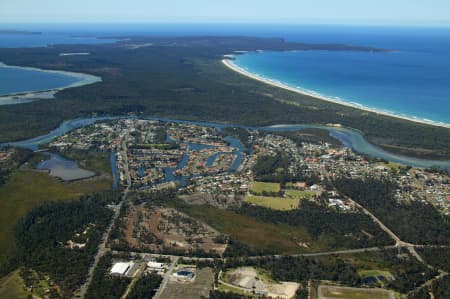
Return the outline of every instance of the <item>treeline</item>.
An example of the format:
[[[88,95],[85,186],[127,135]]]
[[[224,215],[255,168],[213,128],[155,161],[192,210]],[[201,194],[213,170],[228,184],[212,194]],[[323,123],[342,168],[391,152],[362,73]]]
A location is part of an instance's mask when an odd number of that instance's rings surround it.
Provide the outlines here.
[[[290,158],[286,153],[281,152],[277,152],[274,156],[270,155],[262,155],[258,156],[256,163],[253,167],[253,171],[255,175],[255,179],[259,181],[268,182],[278,182],[283,185],[288,182],[304,181],[308,185],[312,185],[320,182],[319,176],[315,174],[310,174],[306,175],[300,172],[296,174],[292,174],[288,172],[288,169]]]
[[[357,268],[336,256],[329,258],[324,258],[281,256],[283,257],[270,257],[258,259],[228,259],[223,268],[234,268],[246,265],[261,268],[267,270],[276,281],[293,281],[303,283],[309,280],[324,280],[339,281],[347,285],[355,286],[360,284],[360,278],[357,272]]]
[[[6,183],[10,176],[12,171],[18,167],[32,158],[34,160],[42,155],[36,154],[30,150],[18,148],[14,148],[11,157],[8,158],[8,160],[0,162],[0,187]],[[7,147],[4,148],[0,147],[0,149],[7,150],[11,150],[11,148]]]
[[[297,146],[302,146],[302,143],[309,143],[320,144],[327,143],[331,144],[335,146],[340,146],[343,144],[339,140],[335,138],[330,135],[329,131],[324,129],[310,128],[306,128],[297,131],[267,132],[264,133],[277,135],[285,137],[290,139],[295,142]]]
[[[446,247],[448,248],[417,248],[416,250],[427,263],[437,268],[438,269],[448,272],[450,272],[450,248]]]
[[[159,275],[151,273],[142,276],[136,283],[127,297],[129,299],[140,299],[153,298],[159,286],[162,281],[162,277]]]
[[[99,261],[96,268],[95,268],[92,280],[88,288],[85,298],[88,299],[117,299],[121,298],[127,287],[131,281],[131,279],[126,277],[115,276],[109,275],[108,271],[111,267],[113,262],[113,257],[109,254],[105,254]]]
[[[231,238],[230,238],[227,243],[227,247],[223,255],[226,257],[236,257],[253,256],[257,256],[274,254],[277,253],[273,251],[265,248],[257,247],[253,247],[249,246]]]
[[[256,297],[254,296],[249,295],[245,295],[229,292],[225,292],[217,290],[211,290],[209,294],[209,299],[253,299]],[[202,299],[207,299],[204,297],[202,297]]]
[[[325,242],[331,249],[350,248],[357,248],[388,245],[392,243],[392,241],[387,234],[383,231],[366,215],[359,213],[340,213],[322,206],[310,201],[302,201],[298,209],[287,211],[279,211],[245,203],[240,208],[234,210],[238,214],[253,217],[263,222],[268,222],[276,224],[284,223],[294,227],[299,226],[305,227],[314,240]]]
[[[362,205],[370,211],[403,240],[415,244],[441,244],[446,245],[450,244],[450,217],[440,214],[431,204],[423,204],[417,200],[407,204],[400,203],[396,200],[395,195],[397,187],[396,183],[387,179],[380,179],[369,177],[360,179],[339,178],[335,180],[335,185],[339,192],[348,196]]]
[[[112,213],[106,206],[108,200],[102,195],[93,195],[69,202],[61,202],[47,203],[34,209],[16,225],[15,234],[17,251],[15,260],[19,266],[23,265],[36,271],[47,275],[60,287],[63,297],[69,297],[82,283],[92,262],[103,232],[110,220]],[[75,240],[86,245],[81,248],[69,249],[66,243],[70,240]]]

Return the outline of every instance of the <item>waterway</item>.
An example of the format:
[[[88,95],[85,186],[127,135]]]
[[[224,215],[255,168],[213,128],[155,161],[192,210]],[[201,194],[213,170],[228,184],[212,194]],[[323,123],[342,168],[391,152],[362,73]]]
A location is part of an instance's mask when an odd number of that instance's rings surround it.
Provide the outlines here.
[[[315,128],[327,130],[331,136],[341,141],[346,147],[350,148],[359,153],[372,157],[415,167],[439,167],[446,170],[450,170],[450,161],[441,161],[415,158],[388,152],[383,149],[368,142],[364,137],[361,132],[350,128],[308,124],[294,124],[278,125],[263,127],[256,127],[233,124],[223,124],[210,122],[177,120],[165,118],[147,118],[147,119],[178,123],[191,124],[213,127],[219,130],[226,127],[238,127],[247,129],[271,131],[273,132],[280,131],[295,131],[310,128]],[[58,128],[44,135],[22,141],[5,143],[2,145],[8,145],[26,148],[33,150],[37,150],[39,146],[50,142],[55,138],[75,129],[93,124],[98,121],[102,121],[110,119],[117,119],[121,117],[92,117],[90,118],[76,119],[64,121]],[[243,149],[242,145],[235,144],[231,147],[236,147],[238,156],[235,162],[236,166],[242,159],[242,154],[239,158],[239,154]],[[234,139],[227,138],[229,143],[234,142]],[[172,171],[168,169],[166,174]]]

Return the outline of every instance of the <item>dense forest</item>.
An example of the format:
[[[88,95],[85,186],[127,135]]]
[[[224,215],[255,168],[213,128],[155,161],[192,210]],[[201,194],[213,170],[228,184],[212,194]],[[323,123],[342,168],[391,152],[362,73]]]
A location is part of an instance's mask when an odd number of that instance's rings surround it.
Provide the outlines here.
[[[278,182],[283,185],[287,182],[304,181],[308,185],[312,185],[320,182],[320,178],[315,174],[304,175],[300,173],[293,175],[288,172],[288,168],[290,157],[286,153],[278,152],[274,155],[262,155],[258,156],[257,160],[253,168],[254,175],[256,180],[260,181],[269,182]]]
[[[150,273],[142,276],[136,283],[127,297],[129,299],[140,299],[153,298],[153,297],[163,278],[159,275]]]
[[[5,105],[0,107],[0,142],[28,138],[48,132],[64,120],[94,114],[98,115],[109,114],[121,115],[131,113],[154,116],[256,125],[265,125],[285,123],[337,123],[363,131],[370,141],[392,151],[430,157],[448,158],[450,153],[450,130],[393,118],[335,104],[266,85],[244,77],[226,68],[220,61],[224,54],[229,54],[236,50],[313,50],[317,49],[365,51],[374,49],[337,45],[311,45],[288,43],[280,39],[267,39],[243,37],[206,37],[160,38],[131,37],[126,41],[113,44],[91,45],[60,45],[44,48],[0,49],[2,61],[9,64],[88,73],[102,77],[102,81],[91,85],[63,90],[57,94],[57,98],[16,105]],[[90,55],[67,57],[58,56],[62,52],[89,52]],[[152,43],[152,47],[133,48],[126,44]]]
[[[335,185],[339,192],[348,196],[362,205],[370,211],[403,240],[415,244],[437,244],[448,245],[450,242],[450,217],[443,215],[431,205],[422,203],[417,200],[406,204],[397,202],[395,198],[396,184],[390,180],[367,177],[363,179],[358,179],[340,178],[335,180]]]
[[[430,287],[421,288],[421,289],[415,292],[413,292],[408,295],[408,299],[446,299],[450,298],[450,277],[449,275],[445,276],[445,277],[433,282]],[[433,296],[429,295],[432,294]]]
[[[310,235],[316,240],[324,241],[331,249],[346,248],[358,248],[387,245],[391,244],[392,241],[387,234],[383,231],[366,215],[359,213],[342,213],[332,210],[309,201],[302,201],[298,209],[287,211],[278,211],[245,203],[239,208],[234,211],[238,214],[253,217],[263,222],[276,223],[284,223],[294,227],[299,226],[305,227]]]
[[[60,287],[63,297],[69,297],[82,283],[92,262],[103,232],[110,220],[112,213],[106,206],[108,199],[100,195],[93,195],[69,202],[47,203],[34,209],[22,220],[17,225],[15,235],[17,246],[17,255],[16,260],[18,264],[31,268],[36,271],[47,275]],[[82,246],[69,248],[70,241]]]
[[[437,268],[447,272],[450,272],[450,248],[419,248],[415,250],[424,258],[424,259],[427,263]]]
[[[130,282],[130,278],[116,276],[112,276],[107,273],[111,266],[113,262],[113,257],[109,254],[105,254],[107,255],[102,256],[97,265],[94,272],[93,277],[85,297],[87,299],[96,299],[100,298],[105,299],[119,299],[125,291]]]

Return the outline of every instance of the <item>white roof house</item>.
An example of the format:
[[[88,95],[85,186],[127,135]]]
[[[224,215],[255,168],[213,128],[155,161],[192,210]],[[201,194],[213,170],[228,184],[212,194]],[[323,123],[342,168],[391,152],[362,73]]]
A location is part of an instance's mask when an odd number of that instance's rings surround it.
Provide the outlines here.
[[[164,263],[154,262],[155,261],[150,261],[147,263],[147,267],[151,270],[163,270],[164,268]]]
[[[134,264],[134,262],[130,262],[118,262],[114,264],[110,272],[110,274],[115,275],[126,275],[126,274],[131,268]]]

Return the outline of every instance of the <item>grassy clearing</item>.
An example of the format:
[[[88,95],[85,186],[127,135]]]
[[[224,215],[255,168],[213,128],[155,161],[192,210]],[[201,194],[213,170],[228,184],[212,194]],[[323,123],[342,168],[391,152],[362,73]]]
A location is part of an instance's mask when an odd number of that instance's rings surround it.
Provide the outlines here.
[[[72,182],[63,182],[43,172],[16,170],[12,175],[5,185],[0,188],[0,256],[5,257],[13,248],[13,229],[18,220],[24,216],[34,207],[47,201],[67,200],[77,198],[85,194],[108,190],[111,188],[111,180],[94,178]]]
[[[23,279],[19,276],[19,270],[16,270],[0,280],[0,298],[17,299],[23,299],[27,298],[27,296],[32,294],[24,289],[24,283]]]
[[[280,192],[280,184],[278,183],[274,183],[260,182],[256,181],[251,184],[251,192],[255,193],[256,194],[260,194],[264,192],[273,193]]]
[[[210,206],[190,206],[184,205],[181,210],[190,216],[194,218],[205,222],[220,232],[228,235],[232,238],[251,247],[264,249],[279,253],[290,254],[304,252],[305,248],[299,245],[300,242],[306,242],[311,243],[311,239],[309,235],[303,227],[293,227],[286,225],[278,225],[262,222],[250,217],[239,215],[231,211],[218,209]],[[309,248],[310,251],[323,249],[317,245]]]
[[[362,271],[358,271],[358,273],[362,278],[369,277],[374,277],[383,276],[387,279],[392,279],[394,278],[392,274],[388,271],[380,270],[360,270]]]
[[[238,294],[246,296],[250,296],[253,298],[258,298],[257,296],[251,293],[247,292],[244,291],[238,288],[232,287],[228,285],[222,284],[224,283],[219,283],[218,288],[219,291],[224,292],[229,292]]]
[[[306,199],[310,199],[314,196],[314,192],[309,191],[293,190],[286,190],[285,193],[285,197],[288,198]]]
[[[301,200],[300,198],[291,198],[273,197],[251,196],[247,196],[245,199],[246,202],[275,210],[289,210],[296,209],[298,206]]]
[[[193,283],[186,283],[175,281],[169,281],[167,286],[161,295],[161,298],[179,298],[190,299],[205,298],[209,297],[209,293],[212,287],[214,280],[214,274],[211,268],[204,268],[196,270],[196,275],[195,279]]]
[[[355,299],[375,299],[373,298],[382,299],[392,299],[392,292],[390,291],[378,289],[370,289],[352,288],[332,286],[319,286],[320,290],[319,292],[323,296],[319,296],[319,299],[327,298],[344,299],[350,298]]]

